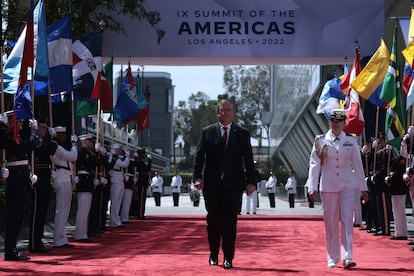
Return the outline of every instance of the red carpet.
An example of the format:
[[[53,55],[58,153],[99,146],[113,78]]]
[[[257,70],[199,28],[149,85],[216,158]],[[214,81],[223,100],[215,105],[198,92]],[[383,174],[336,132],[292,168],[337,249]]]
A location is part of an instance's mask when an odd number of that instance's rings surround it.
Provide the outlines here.
[[[135,221],[131,224],[106,233],[101,237],[95,238],[93,243],[74,243],[76,247],[72,249],[56,249],[50,254],[37,254],[29,253],[31,260],[27,262],[8,262],[0,261],[0,275],[154,275],[215,275],[221,273],[229,275],[323,275],[327,274],[334,275],[406,275],[414,273],[414,252],[409,252],[405,241],[392,241],[385,237],[376,237],[363,231],[355,230],[354,257],[358,265],[350,271],[344,270],[340,267],[332,269],[327,269],[323,222],[320,216],[241,216],[239,220],[234,270],[224,270],[221,265],[212,267],[208,265],[209,252],[206,236],[205,221],[203,216],[153,216],[147,221]],[[223,261],[220,254],[219,265]]]

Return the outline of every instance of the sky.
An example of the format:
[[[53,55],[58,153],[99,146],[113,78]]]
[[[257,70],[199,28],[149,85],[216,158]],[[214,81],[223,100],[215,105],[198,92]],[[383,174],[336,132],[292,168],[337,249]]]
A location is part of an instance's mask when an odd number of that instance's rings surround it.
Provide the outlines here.
[[[223,66],[144,66],[144,77],[146,72],[166,72],[171,74],[172,83],[175,87],[174,102],[174,106],[177,106],[179,101],[186,101],[191,94],[194,94],[200,91],[206,93],[212,99],[216,99],[217,95],[224,93],[223,82]]]

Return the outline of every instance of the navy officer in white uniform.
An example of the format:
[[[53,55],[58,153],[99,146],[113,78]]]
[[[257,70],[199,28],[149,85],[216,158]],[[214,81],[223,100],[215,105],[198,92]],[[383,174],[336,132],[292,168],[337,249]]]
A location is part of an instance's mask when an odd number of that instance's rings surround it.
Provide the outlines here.
[[[357,265],[352,255],[353,243],[353,207],[358,194],[362,194],[366,203],[368,199],[367,187],[360,153],[360,149],[355,137],[347,135],[343,131],[345,124],[346,115],[344,109],[332,109],[329,123],[330,129],[326,134],[316,136],[315,141],[310,156],[308,182],[310,200],[315,201],[318,188],[318,183],[324,214],[323,213],[325,227],[328,268],[335,268],[340,259],[345,270]],[[341,223],[342,243],[340,247],[339,232],[339,221]]]

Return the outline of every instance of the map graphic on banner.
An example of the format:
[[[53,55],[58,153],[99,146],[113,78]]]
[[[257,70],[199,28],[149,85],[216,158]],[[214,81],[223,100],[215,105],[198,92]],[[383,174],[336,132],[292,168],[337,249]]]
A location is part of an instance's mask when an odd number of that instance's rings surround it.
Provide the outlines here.
[[[377,47],[376,43],[384,32],[384,0],[352,0],[342,1],[320,0],[290,0],[280,1],[258,0],[240,0],[236,1],[224,0],[207,0],[203,1],[183,0],[154,0],[144,2],[145,12],[144,19],[140,20],[125,16],[116,18],[123,24],[127,35],[110,31],[104,31],[104,41],[103,56],[111,56],[135,59],[142,64],[182,64],[187,62],[191,64],[220,64],[250,61],[253,65],[257,59],[266,60],[270,63],[288,64],[293,63],[325,64],[342,63],[345,56],[352,56],[354,51],[354,43],[357,39],[361,46],[361,56],[370,55]]]

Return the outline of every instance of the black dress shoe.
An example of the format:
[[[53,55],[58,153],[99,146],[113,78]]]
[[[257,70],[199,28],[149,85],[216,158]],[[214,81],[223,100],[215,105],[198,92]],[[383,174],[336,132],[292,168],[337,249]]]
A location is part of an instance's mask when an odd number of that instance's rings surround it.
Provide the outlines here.
[[[30,257],[25,255],[23,255],[18,252],[15,252],[11,253],[6,253],[4,256],[4,261],[23,261],[30,260]]]
[[[229,269],[233,268],[232,261],[230,260],[224,260],[223,267],[225,269]]]
[[[414,245],[414,240],[410,241],[406,244],[410,245]]]
[[[409,251],[414,252],[414,247],[411,247],[409,250]]]
[[[210,266],[214,265],[218,265],[218,258],[216,257],[210,257],[209,260],[209,265],[212,265]]]
[[[52,249],[46,248],[47,247],[43,247],[39,248],[34,248],[29,250],[30,252],[35,253],[48,253],[52,252]]]
[[[71,244],[63,244],[65,245],[55,246],[53,247],[55,248],[74,248],[75,246]]]
[[[374,233],[374,236],[380,236],[385,235],[383,231],[378,231]]]
[[[88,243],[92,242],[92,240],[88,238],[83,238],[85,239],[76,239],[75,242]]]
[[[390,237],[390,240],[407,240],[407,237],[403,236],[394,236]]]
[[[372,228],[366,231],[369,233],[376,233],[377,232],[375,228]]]

